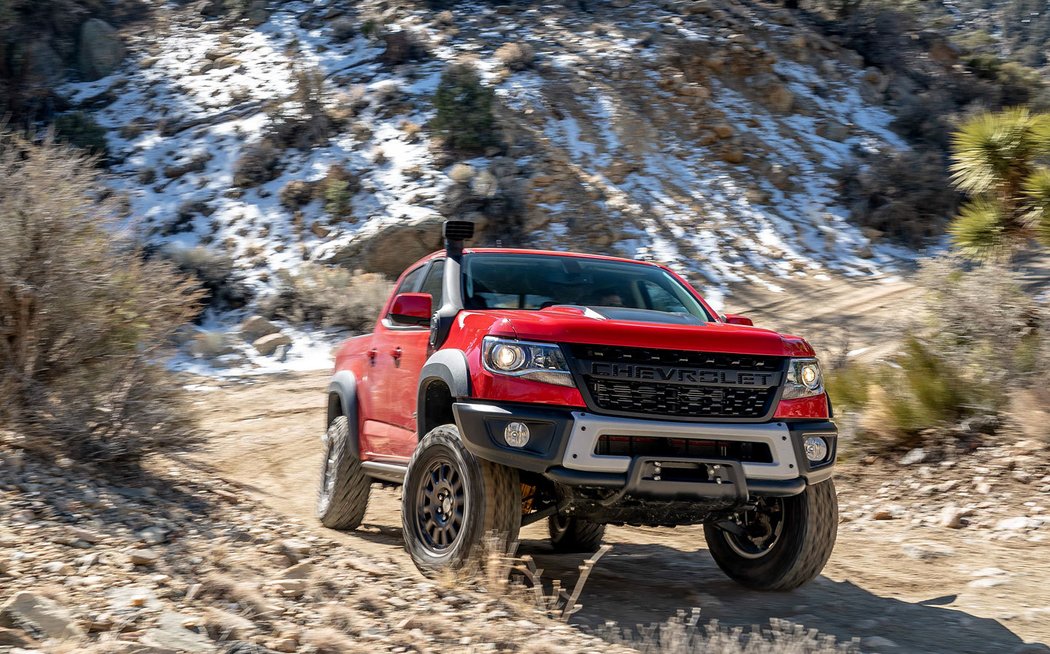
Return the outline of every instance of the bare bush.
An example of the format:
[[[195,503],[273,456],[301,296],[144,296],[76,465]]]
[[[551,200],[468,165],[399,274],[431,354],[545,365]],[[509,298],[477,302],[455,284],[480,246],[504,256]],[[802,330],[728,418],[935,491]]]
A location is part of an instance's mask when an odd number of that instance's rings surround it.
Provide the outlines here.
[[[270,140],[264,139],[258,143],[246,147],[235,164],[233,175],[233,185],[242,188],[250,188],[271,181],[276,178],[279,172],[279,150]]]
[[[232,258],[226,254],[201,246],[194,247],[172,246],[162,250],[162,256],[172,262],[180,271],[196,278],[207,294],[207,301],[210,306],[219,309],[242,308],[252,299],[252,293],[245,283]]]
[[[507,68],[512,71],[519,71],[524,70],[532,66],[535,54],[532,46],[526,42],[511,42],[503,45],[495,51],[495,57]]]
[[[391,283],[380,274],[353,272],[344,268],[326,266],[319,264],[304,264],[294,273],[283,271],[278,273],[279,290],[277,296],[269,300],[264,308],[268,317],[298,323],[311,323],[327,327],[338,327],[357,332],[369,329],[374,323],[391,289]]]
[[[335,126],[326,108],[327,93],[323,71],[315,68],[295,71],[296,89],[292,96],[291,106],[279,105],[270,115],[270,139],[283,147],[305,150],[317,145],[325,144],[334,130]]]
[[[38,146],[8,134],[0,137],[0,277],[0,423],[12,426],[25,435],[27,448],[99,461],[132,459],[159,446],[188,443],[193,432],[192,415],[177,382],[156,360],[175,330],[196,315],[201,295],[194,284],[165,262],[144,260],[131,242],[117,228],[116,199],[103,190],[88,160],[50,142]]]

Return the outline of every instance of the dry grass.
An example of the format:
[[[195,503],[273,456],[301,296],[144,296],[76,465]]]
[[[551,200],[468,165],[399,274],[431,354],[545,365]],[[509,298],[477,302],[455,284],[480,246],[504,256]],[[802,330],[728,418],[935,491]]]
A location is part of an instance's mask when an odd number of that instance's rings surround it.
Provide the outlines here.
[[[349,634],[355,636],[359,635],[364,629],[367,622],[358,610],[349,607],[341,603],[337,603],[327,606],[323,611],[323,616],[324,622],[336,628],[341,631]]]
[[[350,654],[371,652],[375,650],[364,643],[359,643],[345,633],[330,627],[317,627],[304,632],[300,639],[300,643],[313,647],[317,654]]]
[[[857,641],[840,645],[834,638],[783,620],[772,619],[769,628],[760,629],[756,626],[746,633],[742,628],[728,629],[721,627],[716,620],[702,626],[699,624],[700,610],[696,609],[690,614],[680,613],[674,618],[662,624],[639,629],[638,633],[622,630],[616,625],[606,626],[600,634],[607,642],[628,647],[644,654],[703,654],[716,652],[720,654],[851,654],[860,652]]]
[[[250,615],[261,617],[268,617],[274,609],[258,588],[258,584],[238,579],[235,575],[222,572],[214,571],[207,574],[201,581],[202,593],[230,601],[235,603]]]

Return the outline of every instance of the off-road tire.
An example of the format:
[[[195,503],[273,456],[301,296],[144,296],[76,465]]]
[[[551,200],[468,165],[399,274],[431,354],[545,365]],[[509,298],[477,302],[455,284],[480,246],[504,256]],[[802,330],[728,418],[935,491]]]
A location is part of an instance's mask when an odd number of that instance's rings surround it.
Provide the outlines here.
[[[483,567],[487,556],[505,554],[517,541],[521,523],[521,491],[518,470],[477,458],[464,447],[457,426],[450,424],[437,427],[424,436],[410,460],[402,492],[402,517],[405,548],[423,575],[434,576],[447,569],[477,571]],[[460,526],[450,544],[441,547],[431,542],[432,538],[427,531],[427,506],[432,517],[435,504],[428,504],[427,493],[428,483],[435,478],[432,468],[446,464],[461,477],[461,501],[457,500],[455,513],[461,516]]]
[[[571,553],[592,553],[597,551],[600,547],[604,536],[606,525],[571,516],[553,515],[548,518],[548,527],[551,545],[555,551]]]
[[[349,421],[345,416],[339,416],[329,426],[326,436],[326,445],[322,460],[320,484],[317,506],[317,515],[323,525],[331,529],[346,530],[356,529],[363,521],[367,507],[372,481],[364,472],[358,454],[351,445]],[[331,485],[326,484],[330,464],[333,476]]]
[[[801,494],[783,499],[784,516],[783,528],[779,538],[760,558],[747,558],[734,551],[728,540],[731,536],[721,528],[712,524],[704,524],[704,530],[709,550],[716,563],[730,578],[752,589],[771,591],[787,591],[800,587],[815,578],[822,570],[831,555],[837,535],[838,517],[838,504],[833,480],[828,480],[808,487]]]

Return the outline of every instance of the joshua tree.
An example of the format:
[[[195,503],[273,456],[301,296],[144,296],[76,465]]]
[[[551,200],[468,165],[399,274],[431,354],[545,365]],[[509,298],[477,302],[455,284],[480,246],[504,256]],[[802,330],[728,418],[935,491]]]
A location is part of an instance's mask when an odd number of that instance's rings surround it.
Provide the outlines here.
[[[1033,237],[1050,245],[1050,114],[1034,114],[1025,108],[1013,108],[997,113],[983,113],[967,120],[953,136],[952,181],[957,188],[970,196],[949,228],[955,244],[971,257],[1007,256]]]

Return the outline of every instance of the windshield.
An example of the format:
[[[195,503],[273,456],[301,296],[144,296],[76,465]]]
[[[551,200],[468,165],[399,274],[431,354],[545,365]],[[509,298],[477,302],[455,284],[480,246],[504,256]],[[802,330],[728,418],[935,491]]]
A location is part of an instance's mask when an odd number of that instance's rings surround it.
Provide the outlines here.
[[[712,320],[697,299],[676,279],[661,268],[643,264],[597,259],[548,255],[504,254],[472,254],[464,257],[465,304],[468,309],[514,309],[537,310],[556,305],[592,306],[611,319],[645,319],[640,314],[644,312],[651,316],[653,312],[664,314],[666,322],[704,323]]]

